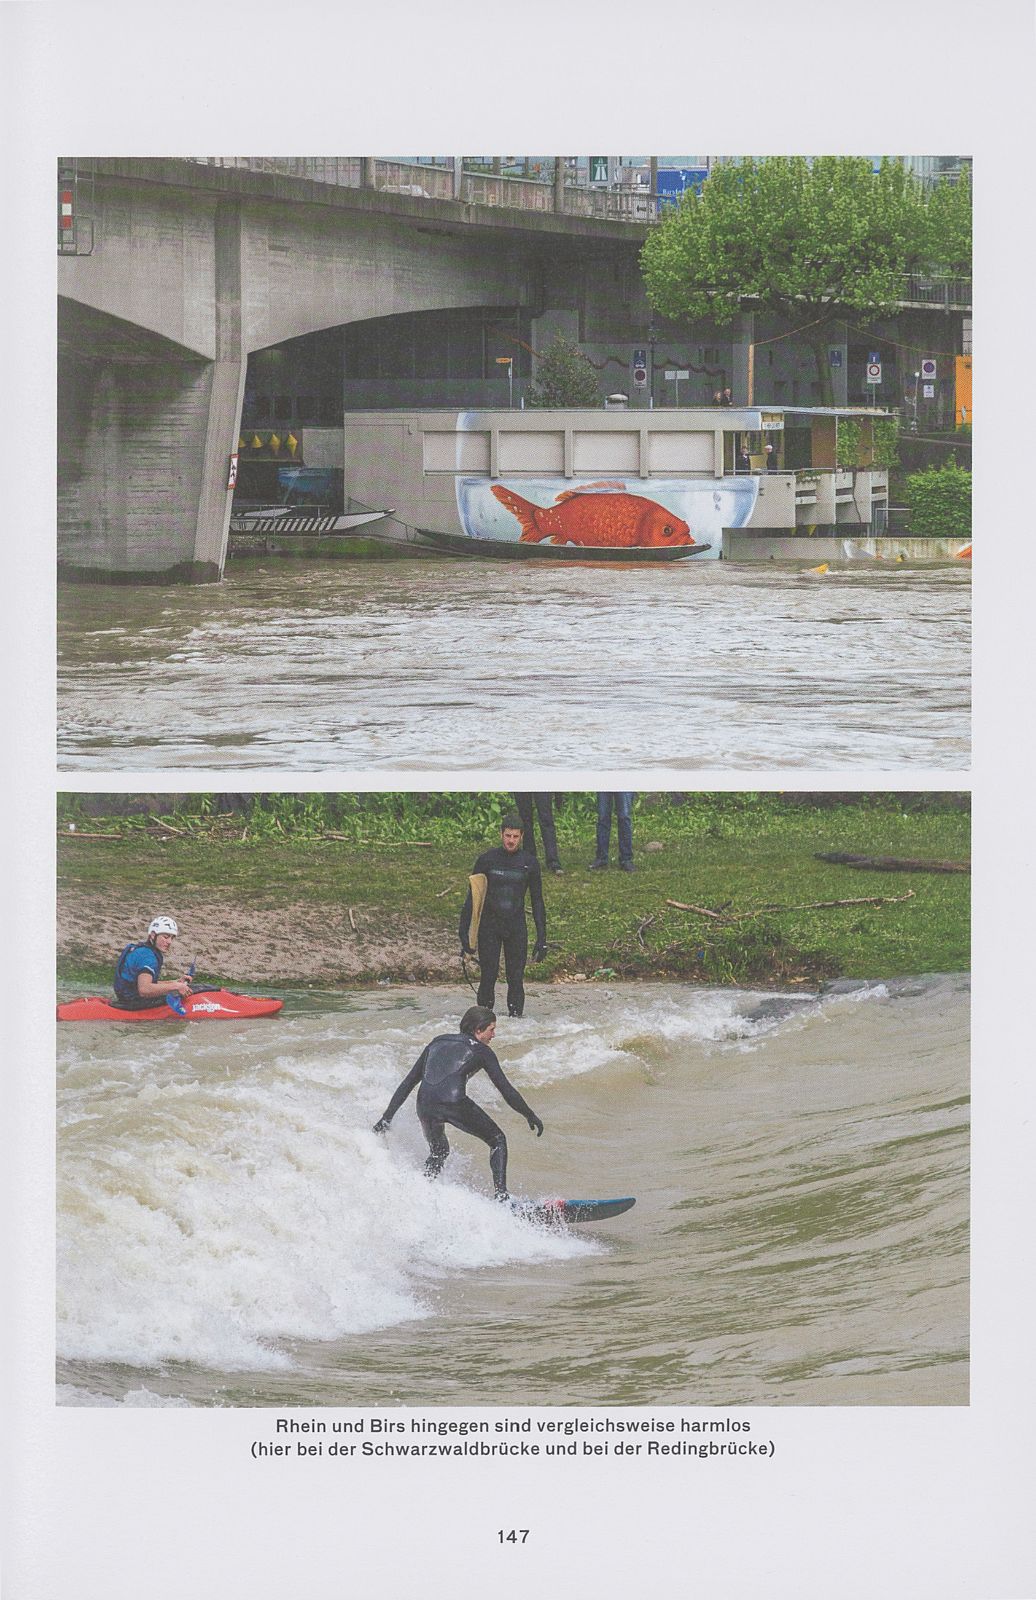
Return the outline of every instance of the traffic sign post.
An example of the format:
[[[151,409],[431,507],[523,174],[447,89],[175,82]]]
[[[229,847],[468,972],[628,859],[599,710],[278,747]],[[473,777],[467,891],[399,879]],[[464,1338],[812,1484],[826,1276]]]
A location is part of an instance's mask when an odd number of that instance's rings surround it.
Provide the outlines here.
[[[689,369],[665,369],[665,377],[667,381],[675,382],[675,405],[679,407],[679,385],[681,381],[686,381],[690,378],[690,373]]]
[[[874,385],[880,384],[882,380],[882,366],[880,360],[872,359],[867,363],[866,372],[866,383]]]

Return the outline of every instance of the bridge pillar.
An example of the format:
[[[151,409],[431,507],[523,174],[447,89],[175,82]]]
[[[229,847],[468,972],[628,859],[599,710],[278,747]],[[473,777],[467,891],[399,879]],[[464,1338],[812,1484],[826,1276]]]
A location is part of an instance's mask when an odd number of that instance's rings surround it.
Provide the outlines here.
[[[215,264],[215,360],[208,360],[164,338],[95,309],[65,300],[59,305],[58,504],[59,571],[76,579],[112,582],[215,582],[223,574],[232,495],[228,488],[229,457],[237,446],[246,362],[241,346],[240,233],[236,202],[217,208]]]

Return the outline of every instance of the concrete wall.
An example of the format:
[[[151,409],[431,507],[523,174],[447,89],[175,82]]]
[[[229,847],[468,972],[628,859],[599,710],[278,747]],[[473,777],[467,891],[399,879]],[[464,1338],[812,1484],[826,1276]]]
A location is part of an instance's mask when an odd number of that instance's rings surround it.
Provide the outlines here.
[[[58,495],[59,565],[68,573],[122,578],[166,574],[198,582],[217,578],[222,568],[224,512],[229,512],[224,434],[237,403],[240,364],[205,361],[190,352],[102,315],[63,302],[59,308],[59,343],[63,373],[58,406]]]

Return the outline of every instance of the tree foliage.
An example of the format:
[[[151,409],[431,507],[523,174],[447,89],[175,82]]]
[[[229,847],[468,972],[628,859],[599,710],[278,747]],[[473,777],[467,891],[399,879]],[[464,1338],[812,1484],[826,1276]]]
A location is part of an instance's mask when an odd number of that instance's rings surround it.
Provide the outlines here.
[[[970,189],[966,182],[926,190],[897,159],[884,158],[876,174],[865,157],[752,157],[718,166],[704,184],[700,197],[689,190],[650,235],[640,256],[647,292],[653,310],[671,320],[704,320],[727,326],[745,302],[782,315],[804,329],[814,345],[822,389],[830,397],[830,381],[825,352],[828,322],[849,312],[866,319],[894,309],[904,273],[926,267],[965,271],[970,254]]]
[[[558,333],[549,347],[539,357],[535,381],[527,395],[527,405],[536,408],[595,407],[601,402],[596,370],[575,344]]]
[[[854,469],[863,465],[861,454],[863,430],[859,423],[846,418],[839,418],[837,422],[837,442],[836,453],[839,466]]]
[[[896,417],[875,419],[873,427],[873,463],[876,467],[888,469],[895,467],[899,460],[899,423]]]
[[[910,514],[910,531],[919,536],[971,539],[971,502],[972,474],[953,461],[942,467],[912,473],[905,480],[904,495]]]
[[[926,200],[926,228],[925,265],[963,276],[970,276],[972,257],[972,193],[970,176],[965,170],[956,183],[943,182],[937,185]]]

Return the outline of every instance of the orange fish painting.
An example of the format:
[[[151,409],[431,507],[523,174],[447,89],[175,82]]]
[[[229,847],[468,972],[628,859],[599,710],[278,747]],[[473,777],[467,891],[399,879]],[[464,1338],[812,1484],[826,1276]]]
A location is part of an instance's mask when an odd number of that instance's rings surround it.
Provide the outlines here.
[[[588,490],[567,490],[558,495],[553,506],[540,507],[500,484],[493,484],[490,489],[499,502],[516,517],[522,528],[519,542],[536,543],[548,540],[560,545],[631,548],[686,545],[695,544],[687,523],[658,503],[643,497],[623,492],[592,492]]]

